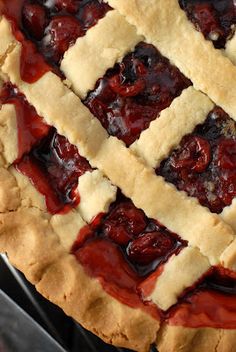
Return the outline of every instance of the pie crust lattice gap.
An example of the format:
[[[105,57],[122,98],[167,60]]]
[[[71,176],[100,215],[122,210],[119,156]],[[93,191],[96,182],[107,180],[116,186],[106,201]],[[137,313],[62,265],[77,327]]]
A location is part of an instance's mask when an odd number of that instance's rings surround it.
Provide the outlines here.
[[[110,299],[103,293],[97,293],[97,280],[86,283],[85,287],[92,286],[91,294],[82,313],[75,312],[75,303],[74,298],[79,290],[74,283],[75,272],[82,281],[89,280],[79,267],[75,269],[74,258],[65,254],[75,238],[76,233],[71,235],[70,240],[65,240],[66,226],[60,231],[62,224],[67,217],[74,225],[76,232],[104,209],[107,213],[110,204],[115,200],[116,189],[104,175],[110,179],[113,184],[120,188],[125,196],[132,199],[137,208],[143,209],[147,217],[158,220],[172,232],[177,233],[183,241],[188,241],[189,246],[181,251],[165,264],[152,292],[147,296],[161,308],[165,310],[176,303],[178,297],[186,287],[190,287],[213,265],[220,264],[230,269],[235,269],[235,260],[234,219],[235,207],[234,202],[219,215],[211,213],[195,200],[180,192],[155,174],[154,170],[170,153],[180,143],[182,138],[193,131],[196,126],[203,123],[214,106],[212,101],[219,105],[233,118],[235,110],[233,99],[235,89],[228,90],[227,82],[231,82],[236,72],[233,64],[219,52],[212,48],[192,26],[180,9],[177,1],[167,1],[166,9],[156,1],[138,3],[113,0],[108,3],[117,10],[109,10],[106,15],[67,51],[61,64],[62,72],[71,82],[71,88],[84,100],[88,92],[94,88],[96,81],[118,62],[121,62],[127,53],[132,52],[137,44],[144,40],[152,44],[174,63],[193,82],[193,86],[186,89],[164,110],[160,114],[140,136],[128,148],[115,137],[109,137],[106,131],[81,102],[61,81],[62,74],[58,78],[46,65],[39,80],[32,76],[32,71],[28,81],[22,79],[22,66],[20,67],[22,47],[12,34],[10,25],[3,16],[0,25],[0,32],[4,34],[0,47],[1,59],[1,75],[4,80],[10,80],[26,97],[46,123],[56,127],[59,135],[65,135],[89,161],[94,170],[86,170],[83,185],[79,191],[82,200],[84,184],[91,186],[95,179],[102,193],[105,187],[107,196],[101,207],[88,216],[86,210],[73,210],[64,215],[57,214],[52,216],[48,213],[42,199],[36,190],[21,176],[14,169],[2,170],[3,190],[10,187],[15,197],[14,203],[4,195],[6,205],[2,204],[3,212],[13,210],[24,213],[23,225],[27,225],[39,243],[40,250],[36,251],[33,244],[32,251],[35,256],[34,265],[29,269],[31,258],[26,256],[24,264],[20,264],[16,255],[15,264],[22,269],[44,294],[80,320],[84,324],[103,337],[115,343],[138,349],[145,349],[155,337],[158,326],[153,327],[152,319],[132,310],[132,314],[137,315],[134,326],[138,327],[140,320],[143,327],[147,324],[149,333],[142,342],[138,335],[138,328],[133,341],[115,332],[120,323],[127,321],[119,304]],[[98,295],[121,312],[116,318],[118,323],[112,332],[105,326],[106,333],[89,314],[93,299]],[[204,72],[198,72],[195,66],[183,60],[184,56],[197,61],[196,54],[200,43],[203,50],[215,60],[226,74],[223,81],[207,64]],[[54,233],[50,238],[56,252],[40,257],[44,245],[37,235],[40,226]],[[59,280],[61,274],[57,271],[63,267],[68,269],[70,280],[66,281],[64,277],[62,287],[66,293],[63,300],[57,290],[52,294],[53,283],[49,280],[53,277]],[[172,23],[171,31],[166,31],[165,19],[168,15],[168,8],[176,11],[179,22],[176,30],[177,22]],[[171,50],[166,41],[184,40],[186,52]],[[98,60],[94,63],[89,61],[88,57],[81,55],[76,66],[71,64],[80,50],[84,53],[89,52],[89,58],[97,56]],[[5,229],[10,227],[10,221],[20,224],[20,214],[14,221],[11,215],[4,214]],[[6,235],[2,235],[3,247],[12,258],[11,240],[6,241]],[[34,215],[41,221],[37,228],[32,226],[29,217]],[[94,38],[99,37],[106,28],[105,41],[94,41],[94,45],[89,45]],[[1,114],[14,115],[8,104],[3,106]],[[113,28],[120,24],[115,34],[115,45],[109,34]],[[9,160],[5,160],[5,164],[11,164],[16,158],[14,151]],[[23,244],[26,238],[20,233],[16,243]],[[89,63],[93,69],[89,71],[87,77],[83,76]],[[229,335],[222,329],[222,342]],[[153,194],[159,195],[159,202],[153,202]],[[176,287],[172,285],[172,275],[176,275]],[[171,128],[179,117],[179,127]],[[181,265],[185,266],[184,271],[175,271]],[[119,85],[119,76],[112,80]],[[140,88],[144,82],[139,82],[135,88]],[[135,27],[139,28],[141,35],[137,35]],[[184,30],[189,32],[189,37],[184,36]],[[162,140],[165,135],[171,135],[168,139]],[[123,33],[124,27],[128,34],[124,37]],[[161,352],[165,350],[160,340]],[[104,314],[110,315],[108,307]],[[199,262],[197,269],[194,260]],[[177,32],[180,38],[174,38]],[[188,46],[188,40],[194,44]],[[53,70],[58,74],[58,67]],[[175,332],[179,333],[177,324]],[[127,331],[129,337],[133,332]],[[14,117],[10,123],[14,124]],[[91,180],[87,180],[88,173]]]

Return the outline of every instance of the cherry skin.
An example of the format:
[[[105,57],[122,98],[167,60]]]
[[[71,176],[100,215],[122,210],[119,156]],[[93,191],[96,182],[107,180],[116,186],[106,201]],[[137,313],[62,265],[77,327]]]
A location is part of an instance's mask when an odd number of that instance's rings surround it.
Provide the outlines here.
[[[116,243],[122,245],[127,245],[131,239],[132,239],[145,229],[146,225],[145,217],[143,212],[135,207],[131,202],[124,202],[115,207],[108,216],[105,221],[103,229],[106,236],[112,239]]]
[[[145,265],[149,264],[156,259],[163,257],[168,254],[174,246],[175,242],[171,237],[166,235],[161,232],[156,231],[147,233],[141,235],[130,243],[127,249],[127,253],[130,260],[137,263],[141,265]]]
[[[51,21],[45,31],[45,35],[42,42],[42,49],[45,55],[46,56],[51,58],[58,63],[60,59],[67,50],[71,44],[75,42],[76,39],[84,34],[84,32],[79,22],[76,18],[65,16],[55,16]]]
[[[138,44],[133,52],[126,55],[121,63],[115,65],[112,69],[108,70],[105,76],[98,80],[94,90],[90,92],[84,102],[85,104],[100,121],[109,134],[115,136],[123,141],[129,146],[139,137],[141,132],[149,127],[151,121],[157,118],[160,112],[171,104],[172,100],[180,94],[184,88],[187,88],[191,83],[188,79],[184,77],[178,69],[170,64],[168,60],[160,54],[154,46],[142,42]]]
[[[217,39],[218,36],[223,35],[223,32],[220,27],[219,21],[218,21],[215,12],[214,14],[214,10],[210,4],[197,4],[195,7],[194,11],[194,15],[195,19],[199,25],[200,28],[204,35],[209,37],[210,39],[212,35],[215,35]]]
[[[223,169],[234,170],[236,169],[236,140],[235,140],[224,139],[220,141],[218,148],[218,163],[219,167]]]
[[[78,182],[78,178],[87,171],[92,171],[91,167],[86,159],[81,156],[76,146],[70,144],[70,142],[64,136],[58,135],[55,129],[51,128],[47,136],[42,139],[38,144],[34,146],[28,154],[23,156],[23,157],[16,165],[17,169],[29,178],[39,192],[45,196],[47,206],[49,213],[53,214],[60,213],[66,213],[79,203],[79,195],[77,190]]]
[[[22,15],[22,19],[25,27],[30,35],[31,35],[37,40],[41,40],[44,34],[44,29],[45,31],[47,21],[45,8],[42,6],[38,4],[34,4],[26,3],[23,8]]]
[[[78,11],[81,0],[55,0],[54,3],[54,5],[58,11],[62,11],[64,10],[72,14],[74,14]]]
[[[135,82],[126,84],[122,84],[122,79],[120,75],[115,75],[115,76],[109,79],[109,84],[113,91],[121,96],[130,97],[134,96],[140,93],[145,88],[145,84],[144,80],[140,79],[137,79]]]
[[[234,33],[234,27],[236,23],[236,18],[235,14],[236,6],[234,0],[179,0],[180,5],[182,9],[186,11],[188,17],[192,22],[195,26],[197,30],[201,31],[205,38],[212,41],[214,46],[217,48],[224,48],[227,41]]]
[[[92,1],[90,2],[84,6],[83,11],[83,21],[85,25],[86,28],[89,28],[94,25],[97,21],[97,19],[101,17],[101,5],[97,2]]]
[[[221,108],[215,107],[208,115],[204,123],[196,127],[192,134],[184,137],[180,143],[180,145],[167,159],[162,161],[160,167],[156,170],[157,174],[161,175],[169,182],[173,183],[179,190],[187,192],[187,194],[198,198],[200,204],[207,206],[213,213],[221,213],[224,207],[230,205],[233,199],[236,195],[236,179],[235,175],[236,165],[236,123]]]
[[[172,159],[172,167],[175,169],[190,169],[196,172],[202,172],[206,169],[210,162],[211,158],[211,150],[209,142],[205,139],[201,137],[197,136],[192,136],[187,138],[186,137],[186,142],[180,152],[176,152]]]

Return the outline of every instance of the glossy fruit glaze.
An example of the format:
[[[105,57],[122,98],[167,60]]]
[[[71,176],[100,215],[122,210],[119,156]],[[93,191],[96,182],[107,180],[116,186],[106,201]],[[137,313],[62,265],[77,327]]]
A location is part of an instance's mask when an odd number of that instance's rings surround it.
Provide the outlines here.
[[[206,39],[211,40],[216,48],[224,48],[227,40],[232,36],[234,32],[233,28],[236,24],[236,6],[235,1],[231,0],[179,0],[180,5],[186,12],[188,17],[193,23],[198,30],[202,32]]]
[[[29,83],[35,82],[45,73],[53,68],[56,73],[60,74],[58,66],[65,52],[75,42],[77,38],[83,36],[89,28],[95,25],[99,19],[105,16],[110,7],[101,0],[12,0],[8,1],[6,0],[2,6],[1,10],[11,23],[14,35],[21,42],[23,47],[21,57],[21,76],[23,80]]]
[[[168,231],[165,227],[153,220],[146,217],[143,211],[135,207],[131,201],[119,193],[117,199],[111,206],[108,214],[100,214],[92,223],[81,230],[76,241],[73,246],[72,251],[89,274],[99,278],[105,290],[110,294],[132,307],[139,307],[150,310],[152,315],[159,315],[157,310],[147,302],[143,302],[139,294],[139,284],[151,273],[168,260],[171,255],[180,251],[187,244],[180,240],[178,236]]]
[[[14,105],[15,109],[17,126],[18,134],[18,160],[26,153],[28,153],[35,144],[42,138],[48,134],[50,128],[47,124],[43,122],[42,118],[38,115],[34,107],[30,105],[27,101],[25,97],[16,87],[9,83],[5,83],[0,90],[0,104],[9,104]]]
[[[80,232],[77,239],[72,248],[72,252],[83,266],[88,274],[99,279],[105,291],[123,303],[131,307],[139,307],[155,318],[167,322],[172,325],[178,325],[192,327],[203,327],[236,328],[236,274],[222,268],[211,268],[194,286],[187,289],[181,296],[177,304],[165,312],[160,310],[152,303],[143,299],[151,293],[159,276],[164,269],[165,263],[172,254],[177,254],[187,244],[181,241],[177,236],[155,221],[147,218],[141,210],[136,208],[132,202],[119,193],[116,203],[112,204],[108,213],[97,216],[91,224],[84,227]]]
[[[143,300],[143,295],[148,296],[153,289],[156,281],[164,269],[165,263],[172,254],[177,254],[187,243],[181,242],[177,236],[155,221],[147,218],[141,210],[136,208],[132,202],[119,193],[116,203],[112,204],[108,213],[97,216],[92,223],[81,230],[76,241],[73,246],[72,252],[83,266],[88,274],[99,279],[105,291],[123,303],[129,306],[143,309],[155,318],[167,322],[171,325],[177,325],[191,327],[211,327],[236,329],[236,274],[220,267],[213,267],[192,287],[188,288],[181,296],[177,304],[165,312],[150,302]]]
[[[22,159],[15,165],[18,171],[19,171],[28,177],[39,192],[44,195],[48,211],[52,214],[61,213],[66,213],[79,203],[79,194],[77,190],[78,182],[79,177],[87,171],[91,171],[92,170],[87,160],[80,155],[77,148],[73,145],[63,136],[59,135],[55,129],[51,127],[47,136],[40,140],[38,144],[33,147],[29,153],[24,155]]]
[[[91,111],[100,121],[107,130],[110,135],[116,136],[124,141],[128,145],[132,144],[139,136],[141,132],[147,128],[152,120],[156,119],[161,111],[170,105],[173,99],[181,94],[182,90],[188,87],[191,83],[177,68],[171,65],[169,61],[160,54],[154,46],[142,42],[138,44],[133,52],[125,56],[122,62],[109,69],[104,77],[98,80],[94,91],[90,92],[84,102]]]
[[[166,318],[169,324],[195,328],[206,327],[230,329],[236,329],[236,273],[230,272],[222,268],[216,268],[211,269],[198,283],[195,287],[189,289],[179,300],[178,304],[169,310],[166,314]]]
[[[156,171],[158,175],[162,175],[167,181],[172,183],[180,190],[186,191],[188,195],[198,198],[199,202],[203,205],[207,207],[213,212],[220,213],[224,207],[230,205],[233,199],[236,195],[236,124],[221,108],[216,107],[208,116],[204,124],[197,126],[192,134],[184,137],[181,142],[179,147],[171,153],[169,157],[161,163],[160,167]]]
[[[92,170],[87,160],[80,155],[77,148],[73,145],[64,137],[58,134],[55,129],[47,125],[37,113],[34,107],[29,104],[24,96],[16,87],[9,83],[5,83],[0,90],[0,104],[9,104],[13,105],[15,109],[18,134],[18,156],[14,163],[17,170],[21,172],[29,178],[39,192],[45,196],[46,204],[49,212],[53,214],[66,212],[79,203],[79,195],[77,191],[78,178],[86,172]]]

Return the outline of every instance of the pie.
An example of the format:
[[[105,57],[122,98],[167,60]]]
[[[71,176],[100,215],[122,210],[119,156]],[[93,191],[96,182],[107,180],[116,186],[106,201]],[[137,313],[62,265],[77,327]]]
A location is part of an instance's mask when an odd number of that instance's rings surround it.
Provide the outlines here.
[[[0,252],[6,252],[10,260],[42,294],[87,328],[109,343],[142,352],[156,346],[159,352],[236,352],[236,338],[236,82],[236,3],[232,0],[0,0]]]

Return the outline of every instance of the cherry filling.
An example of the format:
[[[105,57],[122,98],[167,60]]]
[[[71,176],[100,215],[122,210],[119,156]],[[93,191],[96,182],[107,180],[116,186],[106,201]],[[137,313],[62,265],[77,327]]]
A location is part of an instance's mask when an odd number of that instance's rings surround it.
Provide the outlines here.
[[[5,1],[2,7],[2,12],[12,24],[13,32],[17,40],[21,41],[23,48],[21,58],[21,73],[22,79],[30,83],[36,81],[45,73],[53,67],[55,72],[60,74],[58,66],[65,52],[75,42],[77,38],[83,36],[89,28],[95,25],[100,18],[104,17],[107,11],[111,9],[108,5],[101,0],[12,0],[10,1]],[[50,65],[46,64],[44,57]],[[40,55],[37,51],[38,50],[43,56]]]
[[[166,321],[171,325],[177,325],[191,327],[209,327],[231,329],[236,329],[236,274],[220,267],[213,267],[192,287],[186,289],[179,299],[177,304],[165,312],[161,311],[152,302],[142,300],[143,284],[147,285],[147,290],[151,289],[151,293],[154,288],[152,277],[156,280],[163,270],[164,264],[172,254],[177,254],[187,244],[178,238],[178,236],[170,232],[166,228],[155,221],[146,217],[142,210],[136,208],[132,202],[119,193],[116,202],[112,204],[108,213],[97,216],[91,224],[84,227],[80,232],[76,241],[73,246],[72,251],[85,270],[90,276],[98,278],[105,291],[126,305],[136,308],[141,308],[158,320]],[[150,286],[148,281],[150,278]]]
[[[216,48],[224,48],[227,40],[232,36],[234,31],[234,27],[236,24],[236,6],[234,0],[179,0],[180,5],[186,12],[188,17],[193,23],[198,30],[202,32],[206,39],[211,40]]]
[[[80,155],[77,148],[73,145],[64,137],[58,134],[54,128],[51,128],[47,136],[42,139],[28,154],[24,155],[22,159],[16,165],[17,170],[21,172],[29,178],[39,192],[45,196],[46,203],[48,211],[53,214],[58,213],[64,213],[68,211],[79,203],[79,195],[77,190],[78,182],[78,178],[86,172],[92,170],[87,160]]]
[[[156,170],[157,174],[161,175],[169,182],[173,183],[179,190],[186,191],[188,195],[198,198],[199,203],[207,207],[213,212],[220,213],[224,207],[230,205],[233,199],[236,195],[236,124],[221,108],[216,107],[208,116],[204,124],[197,126],[192,134],[184,137],[181,142],[179,147],[165,160],[161,163],[160,167]]]
[[[79,203],[79,195],[77,191],[78,178],[87,171],[91,171],[90,165],[84,158],[80,156],[76,147],[70,144],[66,138],[57,134],[56,130],[44,123],[42,119],[37,113],[34,107],[29,104],[24,96],[16,87],[9,83],[5,83],[0,91],[0,104],[10,104],[15,106],[18,135],[18,156],[15,165],[17,170],[28,176],[38,191],[45,196],[48,211],[53,214],[60,212],[66,212]]]
[[[120,64],[116,64],[113,69],[109,69],[104,77],[98,80],[95,90],[89,93],[84,103],[99,120],[110,135],[114,135],[121,139],[128,145],[132,144],[139,136],[141,132],[147,128],[152,120],[156,119],[161,110],[169,106],[174,98],[180,95],[183,89],[187,88],[191,83],[188,79],[184,77],[178,69],[170,64],[170,62],[159,53],[155,47],[149,44],[139,43],[133,52],[127,55]]]
[[[52,214],[66,212],[79,203],[79,195],[77,191],[78,182],[78,178],[86,172],[92,170],[87,160],[80,155],[77,148],[73,145],[64,137],[58,134],[55,129],[44,123],[42,119],[37,113],[34,107],[29,104],[24,96],[16,87],[9,83],[5,83],[0,90],[0,104],[12,104],[15,108],[18,134],[18,156],[14,163],[17,170],[28,176],[31,181],[39,192],[45,196],[48,211]]]
[[[212,268],[199,282],[195,287],[188,289],[188,292],[182,295],[177,305],[171,308],[166,314],[166,318],[170,325],[177,325],[195,328],[206,327],[230,329],[236,329],[236,274],[228,271],[222,268]]]
[[[180,240],[178,236],[172,233],[154,220],[147,218],[142,210],[136,208],[133,203],[119,193],[116,202],[112,204],[108,213],[99,215],[92,223],[81,230],[76,241],[73,246],[72,251],[80,263],[84,266],[86,271],[91,275],[99,278],[105,290],[112,295],[123,302],[133,307],[138,307],[151,309],[151,315],[157,315],[157,310],[153,309],[149,303],[143,303],[139,291],[139,284],[160,265],[167,261],[172,254],[176,254],[187,244]]]
[[[0,104],[10,104],[14,105],[16,114],[17,125],[18,135],[18,160],[26,153],[30,151],[33,146],[42,138],[48,134],[50,127],[44,123],[42,119],[37,113],[34,107],[30,105],[27,101],[25,97],[16,87],[9,83],[5,83],[0,90]]]

